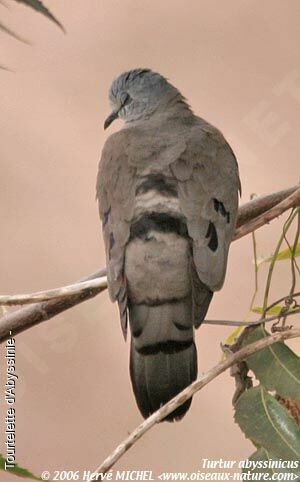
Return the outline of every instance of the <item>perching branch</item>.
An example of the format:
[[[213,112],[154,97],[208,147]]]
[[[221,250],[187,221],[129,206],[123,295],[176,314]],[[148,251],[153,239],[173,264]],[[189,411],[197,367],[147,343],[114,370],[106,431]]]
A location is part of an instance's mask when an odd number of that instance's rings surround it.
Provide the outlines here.
[[[70,286],[44,292],[36,293],[32,295],[10,296],[1,297],[3,305],[3,298],[6,304],[16,304],[17,299],[20,299],[20,303],[31,303],[46,299],[48,301],[43,301],[7,314],[0,319],[0,343],[10,337],[10,332],[15,335],[43,321],[45,321],[74,306],[95,296],[107,287],[104,277],[100,282],[97,278],[102,277],[106,274],[106,270],[102,269],[86,278],[80,282]],[[291,188],[268,195],[256,198],[240,207],[237,223],[238,228],[234,239],[238,239],[248,233],[252,232],[292,207],[300,205],[300,190],[299,185]],[[83,284],[89,280],[93,280],[91,284]]]
[[[165,417],[185,402],[206,385],[230,367],[244,360],[250,355],[260,350],[277,342],[297,337],[300,337],[300,329],[293,329],[273,334],[257,341],[242,348],[218,364],[203,375],[155,412],[138,426],[104,461],[93,473],[105,473],[110,470],[113,466],[139,439],[157,423],[161,422]],[[90,477],[89,481],[94,480]]]
[[[16,335],[43,321],[47,320],[66,310],[95,296],[102,291],[100,288],[93,288],[84,293],[74,294],[66,298],[60,298],[32,305],[26,307],[5,315],[0,320],[0,342],[2,342],[9,338],[11,334]],[[85,281],[104,276],[107,270],[104,268],[82,279],[81,281]]]
[[[239,207],[238,217],[236,227],[238,228],[243,225],[256,218],[273,207],[278,204],[282,201],[287,198],[300,188],[299,184],[290,188],[266,195],[262,196],[258,196],[252,199],[248,202]]]
[[[67,298],[73,295],[77,295],[86,293],[94,289],[99,289],[99,293],[107,288],[107,276],[102,277],[97,277],[97,278],[85,281],[80,281],[76,283],[58,288],[42,291],[37,292],[29,294],[13,295],[0,295],[0,305],[4,305],[8,306],[29,304],[41,302],[61,298],[59,299]]]
[[[295,191],[283,200],[268,210],[253,219],[253,218],[236,229],[234,240],[236,240],[256,230],[266,224],[286,211],[291,208],[296,207],[300,205],[300,188],[298,187]]]

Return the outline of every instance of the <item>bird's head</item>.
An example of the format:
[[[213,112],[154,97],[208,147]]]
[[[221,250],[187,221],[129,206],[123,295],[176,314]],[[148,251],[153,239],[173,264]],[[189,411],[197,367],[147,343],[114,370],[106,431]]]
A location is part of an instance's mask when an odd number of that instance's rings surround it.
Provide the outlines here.
[[[135,69],[123,73],[113,80],[109,92],[109,99],[112,111],[106,120],[104,126],[105,130],[116,118],[121,118],[126,122],[130,122],[142,119],[143,120],[149,118],[157,112],[162,112],[166,107],[170,103],[176,99],[184,103],[184,99],[176,88],[171,85],[163,76],[148,69]]]

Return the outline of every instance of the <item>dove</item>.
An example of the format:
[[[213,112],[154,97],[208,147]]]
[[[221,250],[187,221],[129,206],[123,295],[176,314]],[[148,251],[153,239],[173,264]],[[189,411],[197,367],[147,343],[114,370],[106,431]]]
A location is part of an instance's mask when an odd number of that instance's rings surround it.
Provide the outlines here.
[[[237,161],[231,148],[219,130],[194,113],[181,93],[163,76],[149,69],[137,68],[123,73],[113,80],[109,92],[109,99],[112,111],[104,123],[105,130],[118,118],[124,121],[121,129],[108,137],[103,148],[98,172],[96,189],[105,247],[109,294],[112,301],[118,304],[122,329],[126,339],[128,319],[130,331],[130,373],[134,395],[141,414],[145,419],[194,381],[197,376],[197,352],[195,342],[195,330],[204,320],[214,293],[222,288],[226,271],[229,247],[234,235],[238,206],[240,183]],[[168,421],[180,420],[192,405],[190,399],[164,418]]]

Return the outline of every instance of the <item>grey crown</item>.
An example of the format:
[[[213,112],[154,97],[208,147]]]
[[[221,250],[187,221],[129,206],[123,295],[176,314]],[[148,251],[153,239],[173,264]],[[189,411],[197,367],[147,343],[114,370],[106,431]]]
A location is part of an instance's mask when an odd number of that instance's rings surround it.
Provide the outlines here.
[[[205,317],[214,292],[222,287],[225,276],[229,246],[234,234],[238,205],[238,193],[240,186],[237,162],[230,147],[219,130],[193,114],[183,95],[162,76],[148,69],[136,69],[123,73],[112,82],[109,95],[112,112],[105,122],[105,129],[118,117],[126,121],[121,129],[109,137],[104,145],[97,180],[97,194],[105,244],[110,298],[118,303],[123,332],[126,337],[128,313],[131,334],[130,371],[135,398],[142,414],[145,418],[191,383],[197,377],[197,353],[194,341],[194,328],[198,328]],[[192,404],[190,399],[165,419],[171,421],[180,419]]]

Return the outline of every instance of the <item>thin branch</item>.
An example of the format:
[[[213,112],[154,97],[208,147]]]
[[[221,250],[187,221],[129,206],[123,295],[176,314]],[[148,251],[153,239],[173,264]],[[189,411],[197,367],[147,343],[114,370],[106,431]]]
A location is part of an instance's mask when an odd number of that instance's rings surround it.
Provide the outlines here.
[[[295,256],[299,238],[300,232],[300,210],[298,210],[297,222],[297,226],[294,241],[292,248],[289,245],[289,247],[291,254],[291,266],[292,282],[290,290],[290,296],[292,296],[294,292],[296,284],[296,268],[299,274],[299,268],[296,261]]]
[[[48,301],[25,307],[13,312],[5,314],[0,320],[0,342],[7,340],[12,334],[15,335],[24,331],[35,325],[52,318],[62,312],[97,295],[100,291],[99,287],[88,290],[87,292],[73,295],[67,298],[59,299],[55,299]],[[85,281],[99,277],[101,277],[106,273],[106,269],[101,269],[87,277],[84,278],[80,281]]]
[[[235,353],[230,355],[223,361],[218,364],[203,375],[145,420],[115,449],[93,473],[105,473],[110,470],[113,466],[140,438],[156,424],[160,422],[169,414],[185,402],[206,385],[230,367],[239,362],[246,359],[250,355],[260,350],[277,342],[297,337],[300,337],[300,329],[293,329],[280,332],[278,332],[255,342],[244,347]],[[94,479],[89,478],[89,482]]]
[[[268,306],[267,307],[265,311],[266,311],[267,314],[274,306],[279,305],[282,301],[287,302],[288,299],[291,298],[291,296],[290,294],[278,299]],[[295,298],[300,296],[300,292],[295,292],[297,293],[293,293],[292,296],[292,298]]]
[[[282,201],[287,198],[292,194],[299,189],[299,184],[294,186],[287,189],[275,192],[268,195],[258,196],[246,203],[239,207],[239,211],[238,216],[236,227],[238,228],[264,213]]]
[[[278,204],[254,219],[248,222],[237,228],[235,233],[234,240],[236,240],[256,230],[264,225],[269,223],[270,221],[279,216],[286,211],[291,208],[295,207],[300,206],[300,187],[289,196]]]
[[[269,317],[263,318],[256,321],[237,321],[215,320],[205,320],[201,323],[205,324],[223,326],[243,326],[248,327],[253,326],[257,326],[261,324],[270,322],[278,319],[279,315],[280,314],[276,314]],[[297,308],[292,310],[285,313],[284,314],[286,317],[300,313],[300,309]]]
[[[257,251],[257,244],[256,239],[255,232],[252,232],[251,235],[252,239],[252,243],[254,259],[254,275],[255,287],[253,295],[251,301],[249,310],[251,311],[254,305],[254,303],[258,290],[258,273],[259,269]],[[255,194],[251,194],[251,200],[256,198]]]
[[[270,263],[266,284],[263,303],[263,318],[266,314],[266,309],[268,305],[268,298],[270,290],[273,273],[274,269],[281,246],[287,232],[297,214],[297,209],[296,211],[292,211],[292,212],[288,219],[284,224],[282,233],[279,239]]]
[[[99,286],[89,287],[84,293],[80,290],[75,294],[71,294],[62,298],[56,298],[23,308],[6,314],[0,320],[0,342],[4,341],[9,338],[11,332],[16,335],[35,325],[47,320],[68,309],[95,296],[105,288],[99,288]],[[280,214],[291,207],[296,206],[300,204],[300,192],[299,185],[288,189],[257,198],[240,207],[237,226],[245,225],[248,228],[243,230],[244,226],[237,228],[235,240],[251,232]],[[105,268],[81,281],[91,280],[106,274]],[[256,222],[248,229],[252,219]],[[259,216],[266,211],[267,216]],[[273,212],[272,207],[277,204]],[[281,206],[279,210],[275,209]],[[25,297],[32,295],[24,295]]]
[[[95,279],[80,282],[58,288],[42,291],[37,292],[29,294],[13,295],[0,295],[0,305],[12,306],[13,305],[20,305],[36,303],[50,300],[55,299],[61,299],[66,298],[72,295],[83,294],[88,292],[96,288],[101,292],[107,288],[107,277],[103,276]]]

